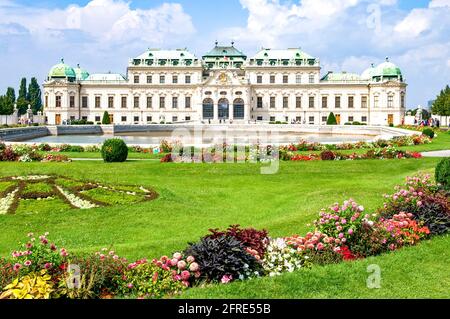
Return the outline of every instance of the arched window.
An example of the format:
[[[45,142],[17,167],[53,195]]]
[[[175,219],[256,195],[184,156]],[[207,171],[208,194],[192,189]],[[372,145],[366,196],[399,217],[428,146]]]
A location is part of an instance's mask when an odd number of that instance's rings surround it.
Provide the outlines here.
[[[222,99],[220,99],[218,103],[218,111],[219,119],[229,119],[229,103],[228,99],[224,98]]]
[[[245,113],[244,104],[244,100],[240,98],[236,99],[235,99],[233,103],[233,113],[234,119],[244,119]]]
[[[214,117],[214,103],[212,99],[208,98],[203,101],[203,119],[213,119]]]

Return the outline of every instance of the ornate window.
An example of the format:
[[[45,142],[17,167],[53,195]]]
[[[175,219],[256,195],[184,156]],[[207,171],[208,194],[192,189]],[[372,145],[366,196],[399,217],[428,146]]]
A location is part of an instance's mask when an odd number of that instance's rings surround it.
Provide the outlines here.
[[[114,109],[114,98],[113,96],[109,96],[108,99],[108,108],[112,109],[113,107]]]
[[[335,107],[336,109],[340,109],[341,107],[341,97],[339,96],[335,96]]]
[[[309,99],[309,108],[314,108],[315,106],[315,100],[314,96],[310,96]]]
[[[270,108],[272,109],[276,108],[276,98],[275,96],[271,96],[270,99]]]
[[[348,108],[352,109],[353,107],[354,109],[354,98],[353,96],[349,96],[348,99]]]
[[[328,99],[326,96],[323,96],[322,99],[322,108],[328,108],[328,103],[327,105]]]
[[[83,96],[82,99],[82,108],[88,108],[88,98],[87,96]]]
[[[173,109],[177,109],[178,107],[178,97],[172,97],[172,107]]]
[[[186,96],[185,99],[185,108],[190,109],[191,107],[191,98],[190,96]]]
[[[62,97],[59,95],[56,96],[56,102],[55,100],[56,104],[55,102],[55,107],[60,108],[61,106]]]
[[[394,95],[390,94],[388,96],[388,105],[387,103],[388,108],[393,108],[394,106]]]
[[[288,96],[284,96],[283,99],[283,108],[287,109],[288,107],[289,109],[289,98]]]
[[[240,98],[233,101],[233,113],[234,119],[244,119],[245,113],[244,100]]]
[[[296,99],[296,108],[301,108],[302,106],[302,98],[301,96],[297,96]]]
[[[139,108],[140,106],[140,100],[139,96],[135,96],[134,99],[134,108]]]
[[[263,107],[263,97],[259,96],[257,98],[257,108],[262,109]]]
[[[368,99],[367,96],[362,96],[361,99],[361,106],[362,108],[366,108],[368,107],[367,103]]]
[[[203,119],[213,119],[214,117],[214,103],[212,99],[208,98],[204,100],[202,104],[203,108]]]
[[[126,109],[127,107],[127,98],[126,96],[122,96],[121,99],[121,108],[122,108]]]
[[[95,99],[95,108],[101,108],[101,98],[100,96],[96,96]]]
[[[153,107],[152,104],[152,96],[147,96],[147,109],[151,109]]]
[[[71,108],[75,108],[75,96],[71,95],[69,98],[69,107]]]

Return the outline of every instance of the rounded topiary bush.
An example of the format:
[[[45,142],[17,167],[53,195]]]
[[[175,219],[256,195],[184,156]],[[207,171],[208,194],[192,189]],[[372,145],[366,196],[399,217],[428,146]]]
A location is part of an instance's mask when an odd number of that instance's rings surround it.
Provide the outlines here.
[[[445,158],[437,165],[435,175],[436,181],[441,184],[444,188],[449,190],[450,188],[450,158]]]
[[[126,144],[123,140],[119,139],[110,139],[105,141],[102,147],[101,152],[103,158],[105,162],[111,163],[112,162],[125,162],[128,156],[128,148]]]
[[[435,133],[432,129],[428,128],[427,128],[423,130],[422,134],[427,136],[432,139],[433,137],[434,139]]]

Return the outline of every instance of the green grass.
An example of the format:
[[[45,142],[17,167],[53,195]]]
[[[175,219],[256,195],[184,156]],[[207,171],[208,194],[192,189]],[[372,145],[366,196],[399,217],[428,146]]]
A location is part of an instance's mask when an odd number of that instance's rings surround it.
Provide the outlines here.
[[[112,205],[121,205],[132,204],[143,200],[143,196],[138,196],[128,195],[128,194],[110,190],[99,188],[81,192],[83,194],[98,201]]]
[[[3,181],[1,182],[0,183],[0,193],[5,191],[9,189],[12,186],[17,184],[17,182],[9,181]]]
[[[20,199],[19,204],[15,213],[16,214],[30,215],[35,214],[41,215],[40,218],[45,218],[46,213],[57,213],[55,214],[66,213],[70,208],[68,204],[67,204],[61,199],[57,197],[52,198],[37,200],[28,200]]]
[[[267,229],[273,237],[307,233],[320,210],[336,202],[352,198],[366,207],[369,212],[382,205],[384,193],[392,193],[395,185],[404,182],[404,178],[420,171],[432,173],[439,159],[429,158],[418,160],[375,160],[332,162],[281,162],[279,174],[261,176],[259,164],[163,164],[156,162],[131,162],[112,164],[97,162],[50,163],[0,163],[0,177],[33,174],[60,175],[80,180],[96,181],[109,185],[140,185],[153,188],[161,195],[157,200],[122,206],[103,207],[90,210],[69,210],[27,215],[23,214],[0,216],[0,256],[7,256],[29,232],[39,233],[50,232],[50,238],[73,252],[93,252],[104,247],[112,246],[121,255],[131,260],[144,257],[152,258],[184,249],[188,242],[195,241],[207,233],[209,228],[224,228],[232,224]],[[288,275],[277,278],[238,284],[235,294],[230,296],[249,297],[267,296],[274,297],[342,296],[359,297],[361,274],[352,271],[364,269],[366,260],[354,264],[336,265]],[[448,280],[448,271],[441,270],[445,255],[437,254],[450,244],[448,239],[436,239],[421,246],[378,258],[385,266],[386,276],[406,268],[406,281],[395,280],[392,284],[392,291],[404,289],[404,296],[442,296],[442,284]],[[231,288],[221,287],[189,292],[187,296],[217,296]],[[314,285],[315,279],[320,285],[312,292],[305,289]],[[251,292],[254,286],[268,291]],[[402,259],[409,251],[412,257]],[[436,253],[435,264],[430,258]]]
[[[27,183],[22,192],[23,194],[34,193],[49,193],[53,192],[53,189],[51,185],[47,183],[43,182],[39,182],[37,183]]]

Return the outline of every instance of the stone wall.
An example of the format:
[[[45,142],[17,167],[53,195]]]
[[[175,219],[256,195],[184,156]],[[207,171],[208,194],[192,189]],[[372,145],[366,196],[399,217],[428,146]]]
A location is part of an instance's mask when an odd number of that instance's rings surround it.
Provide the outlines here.
[[[47,127],[24,127],[21,128],[0,129],[0,141],[6,141],[10,142],[23,141],[35,138],[46,136],[50,134],[50,132]]]

